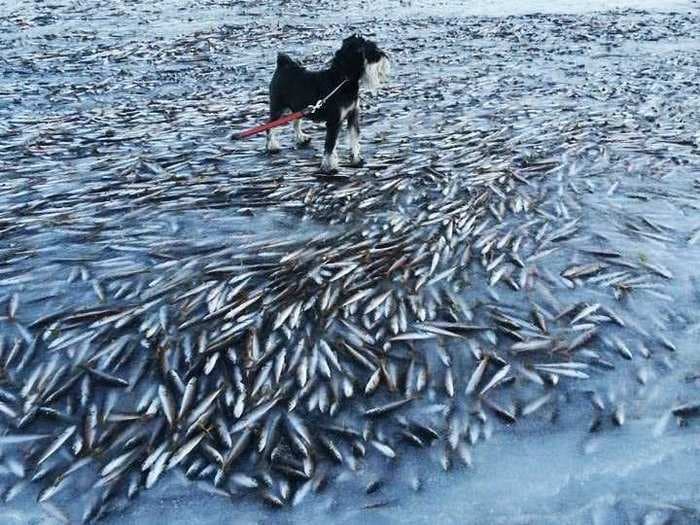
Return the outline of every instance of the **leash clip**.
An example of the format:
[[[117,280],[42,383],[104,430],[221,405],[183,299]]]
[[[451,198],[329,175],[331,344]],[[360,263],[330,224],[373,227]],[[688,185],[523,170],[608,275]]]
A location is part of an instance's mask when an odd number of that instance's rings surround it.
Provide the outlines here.
[[[312,106],[311,111],[312,114],[319,110],[323,105],[325,101],[322,99],[320,99]]]
[[[348,78],[344,78],[341,83],[326,96],[323,98],[318,100],[311,109],[312,114],[319,110],[343,85],[348,82]]]

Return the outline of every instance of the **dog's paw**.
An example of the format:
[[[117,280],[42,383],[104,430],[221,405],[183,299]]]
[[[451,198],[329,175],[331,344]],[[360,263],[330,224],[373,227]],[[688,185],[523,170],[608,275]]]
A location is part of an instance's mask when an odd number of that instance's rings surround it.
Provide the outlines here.
[[[337,155],[335,153],[328,155],[324,155],[322,160],[320,169],[322,173],[330,174],[337,173],[338,169],[338,160]]]
[[[312,138],[308,135],[301,135],[296,138],[296,141],[297,147],[302,148],[307,147],[310,143]]]
[[[365,161],[362,157],[358,157],[358,158],[351,159],[350,166],[354,168],[359,168],[364,166],[365,165]]]
[[[334,175],[338,173],[339,171],[337,167],[333,166],[321,166],[321,170],[320,168],[321,173],[325,174],[326,175]]]
[[[271,155],[279,153],[281,151],[281,147],[278,145],[270,145],[266,147],[266,153]]]

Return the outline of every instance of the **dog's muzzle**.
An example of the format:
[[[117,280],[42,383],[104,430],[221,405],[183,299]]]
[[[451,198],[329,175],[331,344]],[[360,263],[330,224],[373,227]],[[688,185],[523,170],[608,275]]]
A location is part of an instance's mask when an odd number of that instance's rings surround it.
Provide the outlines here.
[[[377,62],[370,62],[366,61],[364,74],[362,78],[367,85],[369,90],[374,94],[381,85],[387,82],[390,75],[391,65],[388,57],[383,53],[381,57]]]
[[[377,65],[377,71],[380,82],[383,83],[387,82],[390,76],[391,70],[391,64],[389,59],[387,55],[383,54],[380,60]]]

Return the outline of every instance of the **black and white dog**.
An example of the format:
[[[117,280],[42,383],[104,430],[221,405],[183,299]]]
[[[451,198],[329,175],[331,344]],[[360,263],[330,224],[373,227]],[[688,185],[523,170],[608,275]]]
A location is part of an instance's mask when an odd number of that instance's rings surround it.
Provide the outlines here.
[[[354,35],[343,40],[342,46],[336,53],[328,69],[317,71],[309,71],[286,54],[280,53],[277,58],[277,65],[270,84],[270,121],[276,120],[288,111],[297,112],[325,97],[343,83],[321,108],[308,116],[313,122],[326,122],[326,136],[321,170],[327,173],[336,172],[338,167],[336,144],[342,121],[347,121],[351,154],[351,165],[357,167],[364,165],[360,154],[359,133],[359,89],[362,82],[373,92],[388,78],[389,62],[386,54],[372,41]],[[300,146],[308,145],[310,137],[301,130],[301,120],[295,120],[294,125],[296,142]],[[280,148],[273,129],[267,131],[266,150],[270,153],[278,152]]]

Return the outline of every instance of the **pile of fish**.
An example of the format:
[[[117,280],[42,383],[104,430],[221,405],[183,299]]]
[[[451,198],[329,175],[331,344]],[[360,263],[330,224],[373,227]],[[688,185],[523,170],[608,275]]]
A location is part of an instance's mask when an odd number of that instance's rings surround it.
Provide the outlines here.
[[[255,493],[274,507],[298,504],[308,493],[321,490],[345,470],[361,471],[372,458],[398,462],[409,446],[424,449],[445,469],[471,464],[474,447],[502,425],[513,425],[525,416],[553,423],[576,398],[588,404],[586,427],[592,432],[625,424],[626,400],[607,378],[619,373],[642,386],[674,365],[673,313],[644,321],[627,314],[637,297],[664,302],[674,274],[665,263],[627,248],[634,239],[695,246],[699,229],[681,239],[676,227],[652,217],[655,198],[698,212],[697,193],[664,191],[663,177],[686,174],[698,166],[699,54],[646,55],[638,62],[615,62],[611,48],[698,33],[697,15],[656,15],[649,25],[643,12],[626,12],[584,17],[551,16],[371,22],[377,41],[392,54],[396,76],[380,95],[364,98],[363,132],[368,165],[330,178],[317,174],[318,154],[313,148],[265,158],[259,141],[232,144],[229,131],[265,119],[265,84],[275,61],[259,62],[259,50],[296,46],[320,66],[348,27],[300,27],[274,32],[247,19],[180,37],[115,37],[86,29],[57,36],[42,31],[18,46],[3,46],[0,57],[9,80],[2,88],[0,137],[0,477],[5,502],[36,485],[38,502],[58,501],[81,486],[90,486],[83,521],[99,519],[175,469],[228,497]],[[700,405],[690,401],[671,408],[677,418],[695,418]],[[376,494],[388,473],[370,481],[363,491]],[[595,229],[595,214],[605,215],[610,232]],[[20,25],[17,14],[6,17],[2,25]],[[557,71],[546,68],[553,56],[561,56]],[[584,66],[581,56],[602,63]],[[40,14],[24,25],[44,23]]]

